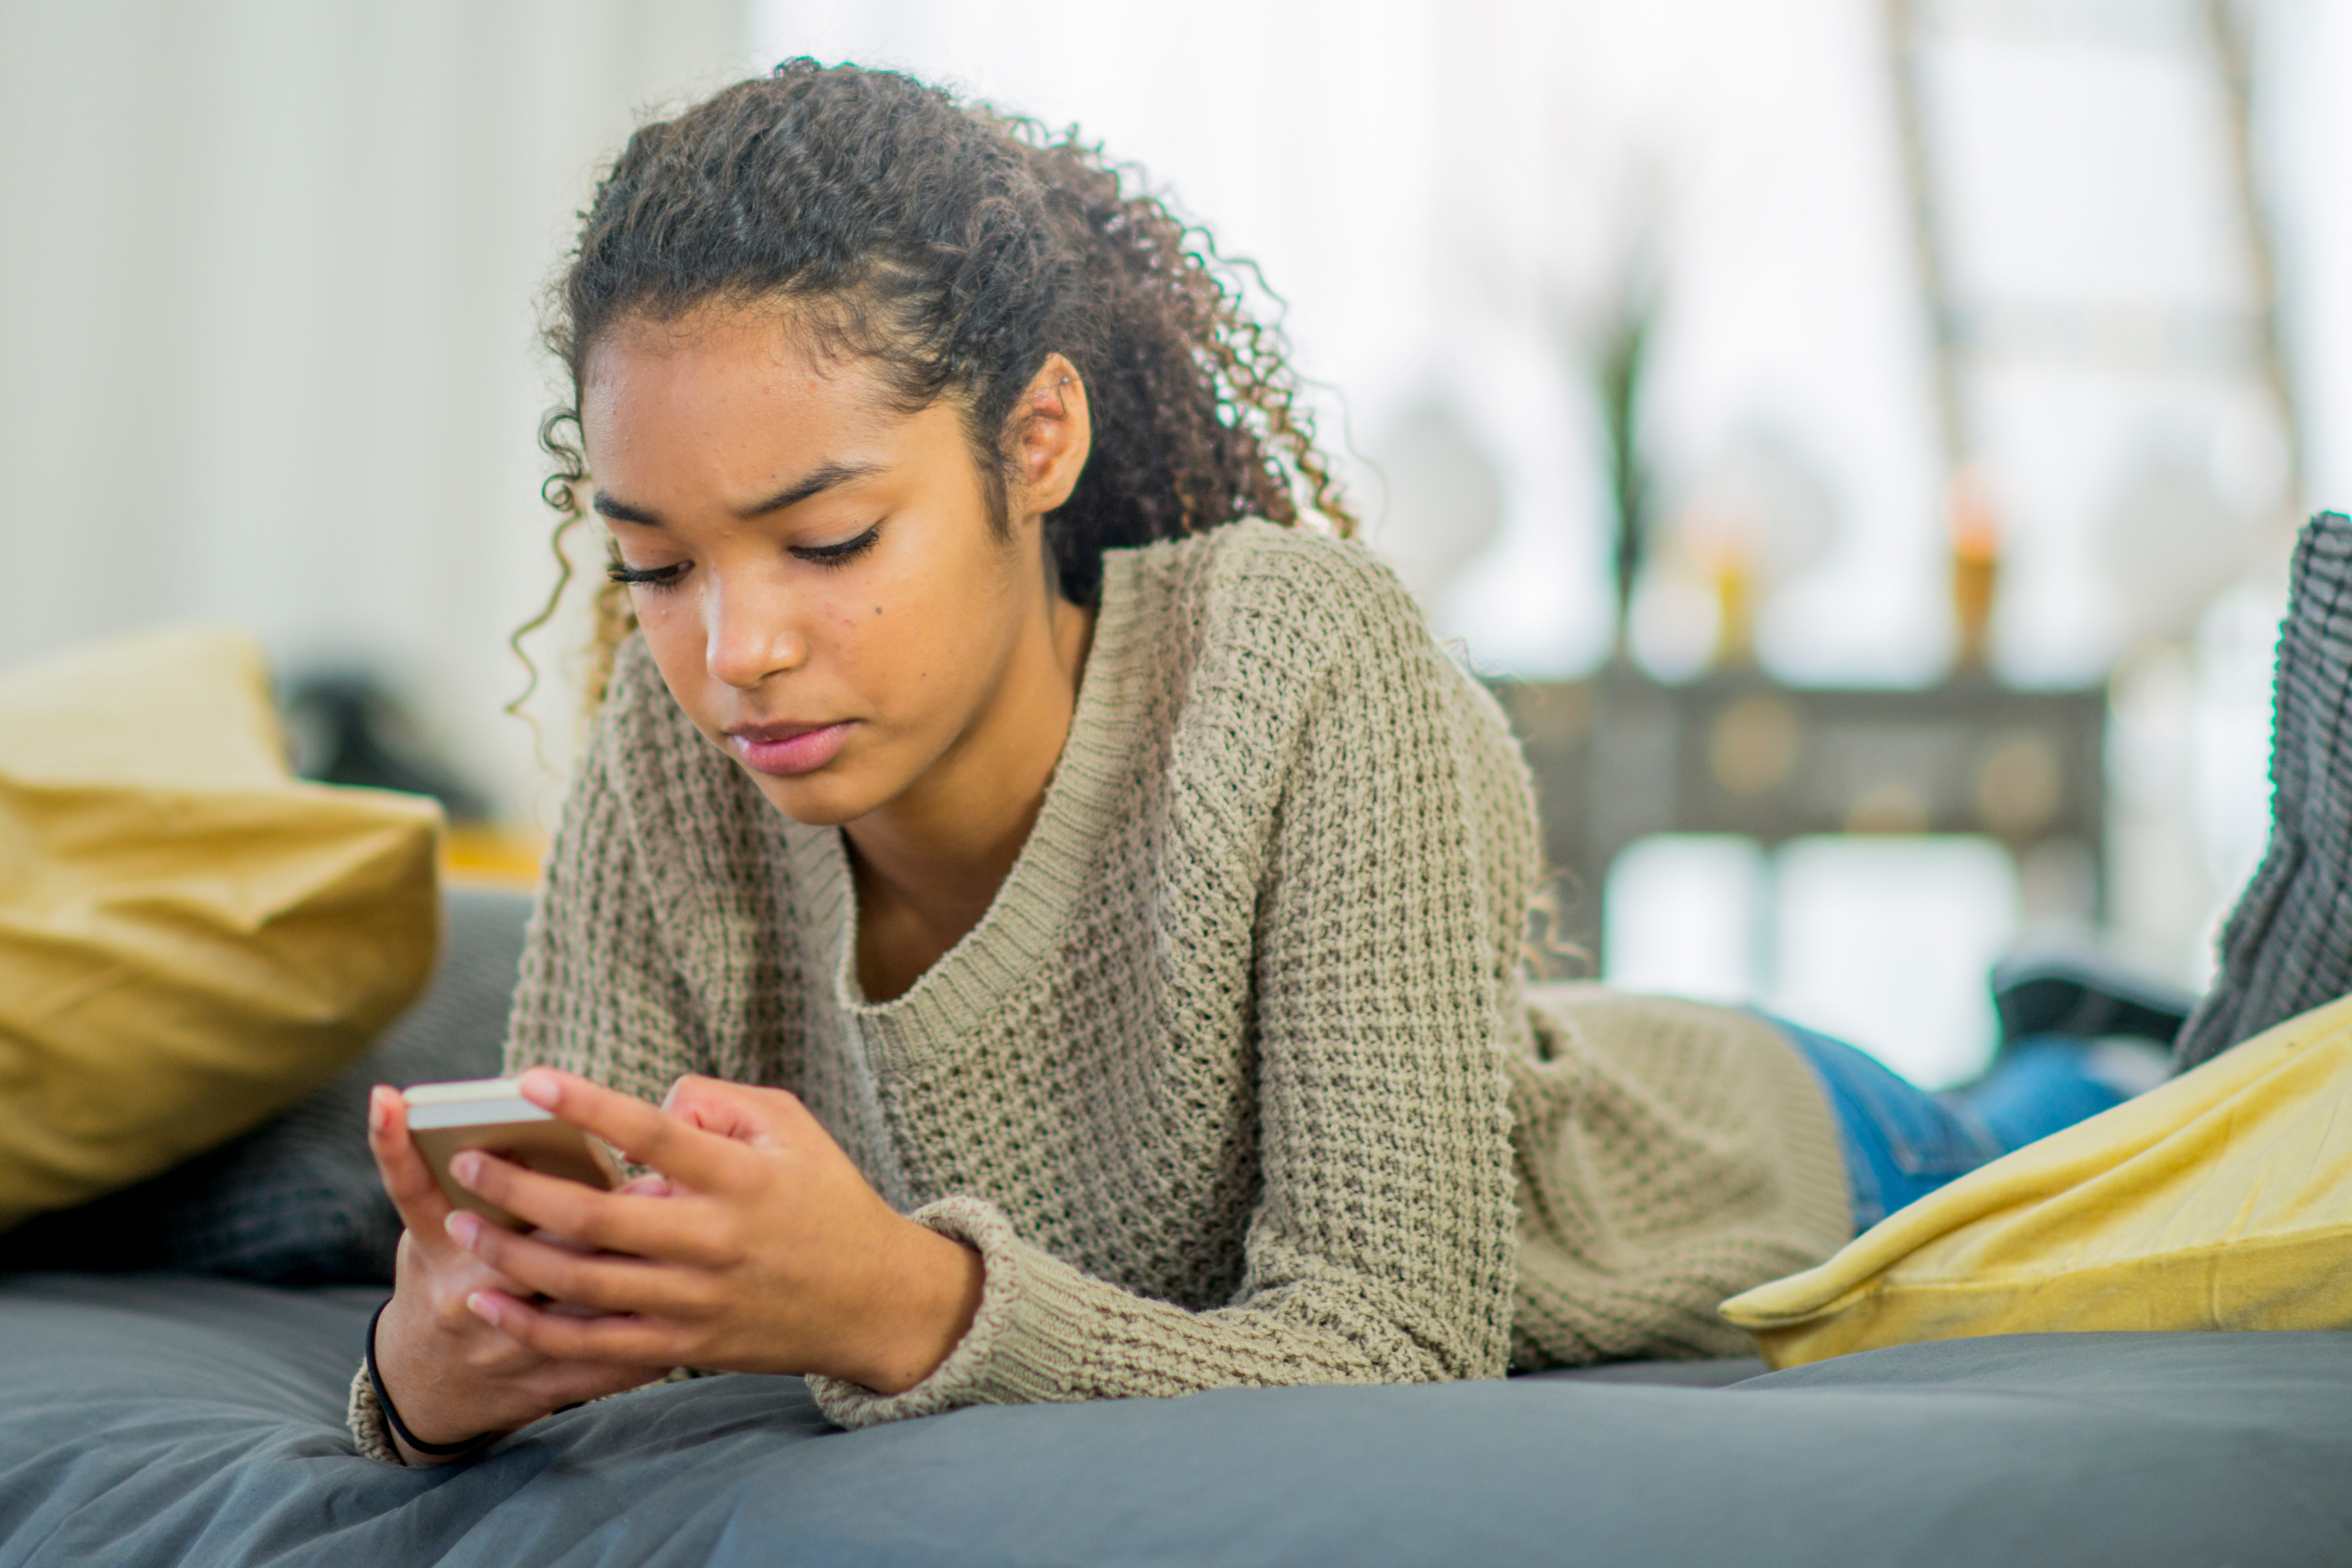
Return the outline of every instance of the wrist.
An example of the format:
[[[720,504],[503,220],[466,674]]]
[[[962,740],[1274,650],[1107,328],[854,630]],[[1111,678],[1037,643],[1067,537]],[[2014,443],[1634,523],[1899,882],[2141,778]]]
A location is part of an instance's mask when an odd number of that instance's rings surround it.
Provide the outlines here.
[[[404,1419],[387,1386],[379,1354],[378,1330],[392,1302],[386,1301],[371,1320],[366,1341],[366,1371],[385,1432],[404,1465],[428,1466],[447,1463],[468,1455],[502,1435],[498,1429],[475,1433],[452,1442],[420,1437]]]
[[[899,1394],[928,1378],[948,1358],[968,1332],[981,1302],[986,1272],[979,1250],[908,1219],[897,1265],[887,1271],[880,1298],[886,1308],[867,1319],[879,1331],[869,1336],[855,1367],[844,1369],[846,1378],[883,1395]]]

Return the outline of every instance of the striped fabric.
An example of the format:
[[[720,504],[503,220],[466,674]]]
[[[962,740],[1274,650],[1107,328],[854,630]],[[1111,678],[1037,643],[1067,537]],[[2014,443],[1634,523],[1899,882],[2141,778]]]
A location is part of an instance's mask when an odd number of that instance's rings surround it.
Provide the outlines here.
[[[2313,517],[2299,538],[2293,563],[2289,610],[2281,634],[2274,694],[2273,831],[2266,856],[2222,928],[2220,977],[2179,1036],[2176,1063],[2182,1071],[2279,1022],[2352,993],[2352,518],[2332,511]]]

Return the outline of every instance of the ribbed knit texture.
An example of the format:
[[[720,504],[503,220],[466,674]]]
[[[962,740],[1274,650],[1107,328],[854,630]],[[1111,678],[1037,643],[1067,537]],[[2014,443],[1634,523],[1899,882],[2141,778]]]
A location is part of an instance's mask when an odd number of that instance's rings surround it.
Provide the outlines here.
[[[2352,993],[2352,517],[2326,512],[2313,517],[2300,536],[2292,564],[2289,606],[2278,651],[2274,691],[2273,834],[2265,857],[2222,927],[2219,977],[2178,1038],[2175,1061],[2181,1071],[2292,1017]]]
[[[984,920],[897,1001],[868,1003],[856,981],[855,886],[840,831],[789,823],[677,709],[641,643],[626,646],[566,815],[525,959],[508,1068],[551,1062],[654,1100],[686,1071],[793,1089],[893,1205],[983,1253],[984,1297],[971,1332],[927,1381],[893,1398],[824,1376],[810,1380],[828,1415],[851,1427],[980,1403],[1176,1395],[1217,1385],[1490,1378],[1520,1365],[1741,1350],[1745,1338],[1713,1315],[1725,1296],[1823,1260],[1847,1238],[1848,1199],[1829,1109],[1795,1051],[1764,1023],[1719,1009],[1565,992],[1529,1010],[1518,960],[1539,855],[1530,781],[1496,705],[1434,645],[1413,602],[1368,553],[1320,536],[1248,522],[1107,559],[1101,608],[1069,737],[1030,839]]]

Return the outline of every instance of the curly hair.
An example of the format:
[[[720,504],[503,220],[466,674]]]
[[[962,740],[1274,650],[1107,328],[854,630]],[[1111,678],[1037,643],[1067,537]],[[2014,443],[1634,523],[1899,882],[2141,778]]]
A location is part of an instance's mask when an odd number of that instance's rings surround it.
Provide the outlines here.
[[[553,543],[562,573],[546,606],[515,640],[547,623],[572,575],[563,536],[583,520],[580,489],[588,476],[578,412],[583,362],[601,334],[625,319],[673,320],[704,304],[786,300],[824,352],[873,361],[891,395],[909,412],[953,396],[1003,525],[1008,421],[1050,353],[1066,355],[1084,382],[1095,436],[1091,455],[1071,497],[1045,520],[1063,593],[1075,603],[1097,601],[1104,550],[1187,535],[1250,516],[1297,527],[1312,512],[1342,537],[1358,528],[1302,403],[1282,331],[1248,312],[1236,267],[1098,148],[893,73],[795,58],[635,133],[597,187],[568,267],[551,296],[546,342],[570,371],[572,400],[542,421],[540,444],[557,465],[542,493],[559,515]],[[624,589],[606,582],[598,596],[588,700],[600,701],[616,648],[635,626]]]

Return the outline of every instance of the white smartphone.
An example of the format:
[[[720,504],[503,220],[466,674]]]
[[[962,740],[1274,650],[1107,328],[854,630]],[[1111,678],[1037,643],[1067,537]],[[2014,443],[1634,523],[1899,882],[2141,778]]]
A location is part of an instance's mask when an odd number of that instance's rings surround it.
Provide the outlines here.
[[[528,1222],[461,1186],[448,1173],[449,1161],[463,1149],[479,1149],[541,1173],[608,1190],[622,1185],[622,1169],[608,1145],[521,1097],[513,1079],[495,1079],[419,1084],[403,1092],[411,1139],[451,1203],[518,1233],[533,1228]]]

